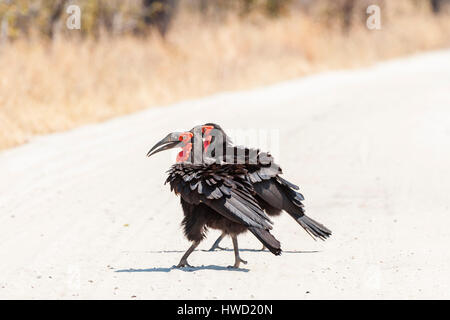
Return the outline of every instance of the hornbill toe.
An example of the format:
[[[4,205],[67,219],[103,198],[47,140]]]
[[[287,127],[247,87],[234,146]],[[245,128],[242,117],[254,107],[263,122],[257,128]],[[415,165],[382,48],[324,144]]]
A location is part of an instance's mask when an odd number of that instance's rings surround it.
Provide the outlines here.
[[[214,245],[207,251],[215,251],[217,249],[222,250],[226,250],[229,248],[225,248],[218,245]]]
[[[186,267],[193,268],[193,266],[188,263],[187,260],[182,261],[184,260],[180,261],[178,265],[177,264],[176,268],[181,268]]]
[[[244,260],[239,257],[240,258],[237,258],[233,266],[229,265],[231,266],[228,266],[228,268],[238,269],[240,265],[240,263],[247,264],[247,261]]]

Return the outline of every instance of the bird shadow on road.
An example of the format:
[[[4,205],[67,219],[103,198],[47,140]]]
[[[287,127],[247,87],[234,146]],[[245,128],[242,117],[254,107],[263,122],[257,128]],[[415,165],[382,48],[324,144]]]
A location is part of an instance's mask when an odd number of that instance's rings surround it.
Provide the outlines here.
[[[283,250],[282,253],[290,253],[301,254],[314,253],[318,253],[322,251],[316,250]],[[151,253],[183,253],[186,251],[180,250],[160,250],[158,251],[146,251],[144,252]],[[253,252],[270,253],[270,251],[268,250],[252,249],[239,249],[240,252]],[[232,252],[235,250],[227,248],[223,248],[225,249],[221,249],[212,251],[204,249],[200,250],[196,250],[194,251],[209,252],[219,252],[223,251],[228,252]]]
[[[299,253],[303,254],[310,253],[317,253],[321,251],[315,250],[308,251],[306,250],[303,251],[299,250],[282,250],[282,254],[285,253]],[[270,251],[269,250],[253,249],[239,249],[240,252],[255,252],[266,253],[270,253]],[[224,249],[214,250],[216,251],[205,250],[201,250],[199,251],[208,252],[218,252],[223,251],[227,252],[231,252],[235,251],[233,249],[225,248]]]
[[[191,267],[187,267],[179,268],[175,266],[169,267],[157,267],[142,269],[133,269],[133,268],[117,270],[114,272],[121,273],[125,272],[128,273],[151,272],[162,272],[167,273],[173,270],[177,270],[185,272],[191,272],[205,270],[225,271],[244,272],[248,272],[251,270],[244,268],[233,268],[221,266],[213,265],[203,265],[201,266]],[[291,253],[300,254],[317,253],[321,251],[316,250],[304,251],[289,250],[282,253]],[[144,251],[150,253],[183,253],[186,251],[178,250],[161,250],[157,251]],[[263,251],[259,249],[239,249],[239,251],[244,252],[252,252],[271,253],[267,250]],[[219,250],[214,251],[204,250],[196,250],[194,251],[211,252],[218,252],[223,251],[230,252],[235,251],[232,249],[224,248]]]
[[[226,271],[243,272],[248,272],[251,270],[244,268],[235,268],[213,265],[205,265],[207,266],[202,265],[202,266],[191,267],[187,267],[179,268],[175,266],[169,267],[171,268],[158,267],[143,269],[132,269],[134,268],[127,269],[123,269],[115,271],[116,272],[120,273],[125,272],[132,272],[130,273],[137,272],[169,272],[173,270],[177,270],[185,272],[190,272],[204,270]]]

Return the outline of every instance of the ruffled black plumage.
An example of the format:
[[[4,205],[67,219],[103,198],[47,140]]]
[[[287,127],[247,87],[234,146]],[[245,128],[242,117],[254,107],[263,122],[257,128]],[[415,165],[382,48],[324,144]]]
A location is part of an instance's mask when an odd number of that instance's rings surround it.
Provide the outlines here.
[[[280,243],[269,232],[272,228],[272,222],[262,208],[255,197],[256,193],[251,182],[247,179],[248,171],[245,165],[231,164],[202,164],[178,163],[171,167],[166,183],[170,184],[171,190],[180,195],[185,215],[183,223],[185,227],[185,233],[190,241],[200,241],[204,236],[206,227],[218,229],[228,234],[236,235],[249,230],[268,248],[275,254],[280,254],[281,250]]]

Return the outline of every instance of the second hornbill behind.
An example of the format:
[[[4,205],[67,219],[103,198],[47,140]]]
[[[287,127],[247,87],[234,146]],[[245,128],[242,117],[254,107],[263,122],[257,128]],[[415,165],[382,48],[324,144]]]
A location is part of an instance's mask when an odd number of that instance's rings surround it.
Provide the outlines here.
[[[268,249],[277,256],[281,253],[280,242],[270,233],[272,223],[268,216],[279,215],[283,209],[290,215],[314,238],[319,238],[323,240],[331,235],[331,231],[324,226],[305,215],[302,202],[303,196],[297,192],[297,186],[280,177],[281,169],[274,161],[270,154],[258,150],[234,145],[219,125],[210,123],[195,127],[189,131],[170,133],[146,154],[150,156],[158,152],[178,147],[183,148],[177,157],[177,163],[170,168],[167,180],[175,193],[181,196],[181,203],[184,213],[183,225],[186,237],[193,243],[180,260],[178,267],[190,266],[186,260],[204,238],[208,227],[223,231],[212,248],[217,247],[221,239],[227,235],[231,236],[234,248],[235,258],[234,268],[239,268],[240,262],[247,263],[239,257],[237,235],[248,230]]]

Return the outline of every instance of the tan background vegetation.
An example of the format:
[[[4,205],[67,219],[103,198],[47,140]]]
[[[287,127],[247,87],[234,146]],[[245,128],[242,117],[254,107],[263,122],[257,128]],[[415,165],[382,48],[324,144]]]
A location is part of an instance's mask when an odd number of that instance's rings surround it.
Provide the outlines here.
[[[26,2],[3,2],[0,6],[0,20],[3,26],[0,48],[0,150],[24,143],[34,136],[68,129],[151,107],[203,96],[221,91],[247,89],[326,70],[360,67],[382,60],[422,51],[448,47],[450,43],[450,16],[444,6],[439,15],[433,12],[429,1],[400,0],[390,1],[355,1],[350,14],[345,6],[348,1],[229,1],[214,1],[205,9],[201,1],[181,1],[172,15],[167,31],[162,32],[159,26],[150,26],[142,22],[141,1],[108,2],[108,11],[116,22],[108,25],[108,14],[102,13],[101,6],[89,9],[86,1],[70,1],[82,7],[82,30],[67,30],[64,26],[67,15],[64,10],[56,22],[49,27],[52,9],[40,11],[39,7],[31,20],[23,25],[19,20],[30,14]],[[365,24],[365,8],[372,3],[378,3],[382,8],[382,30],[369,31]],[[91,1],[91,6],[102,2]]]

